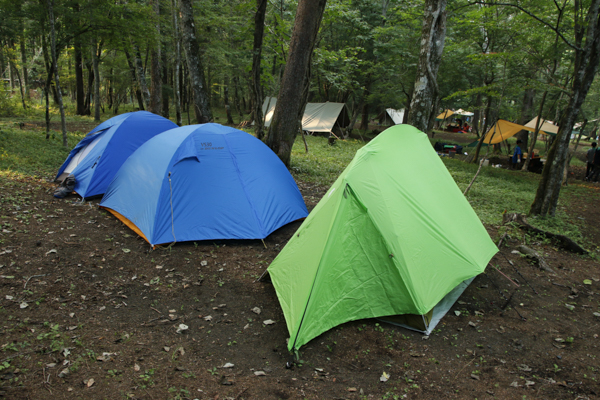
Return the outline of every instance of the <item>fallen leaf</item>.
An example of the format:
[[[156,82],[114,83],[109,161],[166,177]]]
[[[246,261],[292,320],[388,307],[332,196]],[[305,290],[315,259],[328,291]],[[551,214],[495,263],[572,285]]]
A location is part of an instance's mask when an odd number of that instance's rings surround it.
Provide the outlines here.
[[[275,324],[275,321],[274,321],[270,319],[263,321],[264,326],[265,325],[268,325]]]
[[[56,249],[53,249],[49,250],[49,251],[44,254],[47,255],[54,253],[57,253],[57,250]]]
[[[358,390],[354,387],[350,387],[346,390],[348,390],[348,392],[355,392]]]
[[[94,385],[95,382],[93,378],[91,378],[87,380],[86,385],[88,388]]]
[[[256,376],[266,376],[266,373],[263,371],[255,371],[254,374]]]
[[[134,371],[138,372],[139,370],[140,372],[140,367],[136,362],[134,365]]]
[[[125,253],[129,253],[132,251],[130,249],[124,248],[121,250]]]
[[[230,362],[226,363],[220,368],[230,368],[234,367],[234,364],[232,363],[228,363]]]
[[[389,374],[388,374],[384,371],[380,377],[380,381],[383,382],[387,382],[389,380],[390,376]]]
[[[203,318],[204,320],[208,321],[212,321],[212,316],[207,316]]]

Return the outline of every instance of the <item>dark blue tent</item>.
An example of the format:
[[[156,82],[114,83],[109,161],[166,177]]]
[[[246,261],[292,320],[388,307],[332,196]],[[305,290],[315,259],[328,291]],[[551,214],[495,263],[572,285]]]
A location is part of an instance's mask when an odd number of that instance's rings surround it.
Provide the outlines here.
[[[160,133],[178,127],[175,123],[155,114],[145,111],[139,111],[122,114],[114,117],[97,126],[80,141],[70,153],[58,172],[56,180],[61,181],[71,174],[75,176],[76,182],[75,190],[80,196],[87,198],[103,194],[124,161],[141,145],[151,138]]]
[[[307,216],[307,210],[300,192],[294,180],[281,160],[263,143],[251,135],[237,129],[212,123],[180,127],[156,136],[144,144],[125,162],[106,192],[100,205],[108,210],[153,245],[184,241],[219,239],[261,239],[285,224]]]

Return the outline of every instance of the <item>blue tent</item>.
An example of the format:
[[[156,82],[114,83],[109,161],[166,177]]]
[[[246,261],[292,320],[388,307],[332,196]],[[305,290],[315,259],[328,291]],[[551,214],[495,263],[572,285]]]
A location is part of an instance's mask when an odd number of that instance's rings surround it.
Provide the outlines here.
[[[212,123],[180,127],[156,136],[144,144],[125,162],[106,192],[100,204],[154,246],[158,244],[187,241],[218,239],[262,239],[278,228],[292,221],[306,217],[308,213],[299,189],[286,167],[266,145],[251,135],[237,129]]]
[[[70,153],[58,172],[56,180],[61,181],[71,174],[75,176],[76,182],[75,191],[84,198],[92,197],[103,194],[124,161],[141,145],[151,138],[160,133],[178,127],[175,123],[155,114],[145,111],[139,111],[122,114],[114,117],[97,126],[80,141]]]

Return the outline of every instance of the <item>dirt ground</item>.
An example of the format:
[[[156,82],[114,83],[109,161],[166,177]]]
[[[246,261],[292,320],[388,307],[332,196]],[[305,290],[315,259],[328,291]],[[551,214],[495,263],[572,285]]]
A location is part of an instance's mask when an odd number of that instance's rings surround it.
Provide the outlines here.
[[[0,180],[0,312],[2,316],[0,343],[0,396],[9,399],[387,399],[405,398],[476,399],[591,399],[600,397],[600,340],[600,272],[595,258],[565,252],[544,238],[528,237],[525,244],[542,254],[554,272],[545,271],[513,252],[523,242],[513,230],[485,273],[477,277],[430,337],[374,320],[353,321],[326,332],[301,348],[301,361],[291,369],[286,369],[288,331],[272,284],[256,281],[300,224],[295,222],[275,232],[263,241],[231,241],[179,243],[169,249],[151,250],[148,244],[111,215],[97,208],[98,200],[79,204],[74,196],[60,201],[51,197],[53,186],[46,178],[35,180]],[[571,215],[584,221],[584,232],[590,244],[600,241],[599,186],[588,185],[589,193],[568,209]],[[310,211],[328,188],[298,182]],[[489,226],[490,235],[497,243],[500,227]],[[384,373],[390,377],[384,382],[380,379]],[[177,332],[182,323],[189,328]]]

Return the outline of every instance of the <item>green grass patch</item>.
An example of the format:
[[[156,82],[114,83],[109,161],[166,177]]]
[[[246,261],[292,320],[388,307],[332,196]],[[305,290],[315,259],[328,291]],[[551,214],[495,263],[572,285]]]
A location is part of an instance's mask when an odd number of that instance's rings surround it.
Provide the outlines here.
[[[317,136],[305,136],[309,153],[307,153],[301,136],[297,136],[292,151],[290,170],[295,177],[301,180],[322,185],[330,186],[337,178],[350,162],[353,158],[357,150],[361,148],[365,143],[361,141],[353,139],[345,140],[338,140],[332,145],[328,145],[328,138]]]
[[[45,139],[45,132],[41,130],[30,130],[14,128],[14,122],[0,122],[0,170],[3,175],[14,173],[32,176],[49,178],[53,176],[66,158],[69,152],[86,133],[77,132],[68,134],[69,148],[62,147],[62,133],[52,132],[49,139]]]

